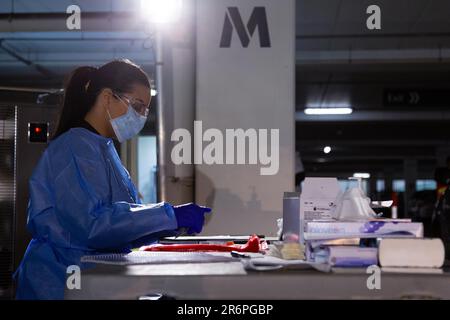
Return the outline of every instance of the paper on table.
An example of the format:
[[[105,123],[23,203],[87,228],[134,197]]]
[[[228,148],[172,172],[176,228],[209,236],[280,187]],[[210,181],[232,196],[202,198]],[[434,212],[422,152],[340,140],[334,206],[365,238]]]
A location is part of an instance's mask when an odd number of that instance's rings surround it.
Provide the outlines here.
[[[88,263],[106,264],[115,265],[125,265],[148,264],[162,264],[185,263],[202,263],[225,262],[235,261],[235,259],[228,255],[217,255],[208,253],[196,252],[157,252],[135,251],[127,254],[107,254],[84,256],[81,258],[81,262]]]
[[[307,261],[303,260],[287,260],[271,256],[265,256],[261,257],[246,259],[241,259],[245,269],[249,270],[264,271],[274,270],[286,268],[287,269],[315,269],[324,272],[329,272],[332,268],[327,264],[321,264]]]

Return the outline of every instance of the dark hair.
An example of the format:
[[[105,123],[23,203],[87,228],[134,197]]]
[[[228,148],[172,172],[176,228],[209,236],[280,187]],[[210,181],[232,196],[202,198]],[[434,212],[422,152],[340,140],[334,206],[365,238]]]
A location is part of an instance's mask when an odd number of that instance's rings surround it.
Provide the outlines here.
[[[53,140],[71,128],[79,126],[83,122],[84,118],[94,104],[98,95],[102,89],[108,88],[117,93],[125,93],[132,89],[133,84],[142,84],[150,89],[150,82],[148,76],[140,67],[125,58],[124,60],[114,60],[98,68],[86,66],[80,67],[71,72],[66,82],[62,109],[59,118],[57,128],[53,136]]]

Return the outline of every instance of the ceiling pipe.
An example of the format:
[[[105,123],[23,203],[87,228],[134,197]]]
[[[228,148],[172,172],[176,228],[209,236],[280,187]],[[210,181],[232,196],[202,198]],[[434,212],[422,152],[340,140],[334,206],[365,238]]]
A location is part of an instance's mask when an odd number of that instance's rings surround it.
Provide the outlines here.
[[[66,13],[4,13],[0,15],[0,32],[42,32],[49,31],[53,32],[64,31],[69,31],[66,24],[67,19],[71,15]],[[143,31],[143,22],[137,13],[131,12],[81,12],[81,31]]]
[[[392,63],[398,64],[401,63],[437,63],[448,62],[450,59],[450,49],[444,49],[437,47],[434,49],[393,49],[371,50],[305,50],[297,52],[296,57],[296,62],[298,65],[321,64],[369,64]]]
[[[310,122],[333,121],[345,122],[362,121],[381,121],[385,122],[394,121],[412,121],[416,120],[425,121],[446,121],[450,120],[450,111],[426,110],[428,111],[414,111],[410,110],[400,111],[395,111],[385,110],[381,111],[355,110],[352,114],[346,115],[307,115],[302,111],[297,111],[295,115],[295,120],[298,122]]]
[[[21,92],[40,93],[53,93],[58,92],[63,89],[50,89],[38,88],[26,87],[6,86],[0,86],[0,91],[10,91]]]
[[[9,48],[4,45],[4,39],[0,39],[0,48],[5,52],[12,57],[28,66],[30,66],[43,75],[48,78],[50,78],[54,77],[54,75],[51,71],[44,67],[38,64],[34,63],[34,62],[23,57],[19,54],[13,50]]]
[[[296,40],[321,39],[374,39],[397,38],[446,38],[450,37],[450,32],[428,32],[416,33],[412,32],[410,33],[373,33],[343,34],[302,34],[296,35]]]

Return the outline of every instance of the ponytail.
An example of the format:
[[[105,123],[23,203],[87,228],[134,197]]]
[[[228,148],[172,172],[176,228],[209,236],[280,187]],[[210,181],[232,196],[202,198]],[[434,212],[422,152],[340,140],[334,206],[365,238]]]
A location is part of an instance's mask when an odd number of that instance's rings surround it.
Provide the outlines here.
[[[140,67],[125,58],[124,60],[115,60],[108,63],[99,68],[85,66],[77,68],[71,73],[65,86],[65,90],[63,104],[58,123],[53,139],[64,133],[70,129],[81,125],[86,115],[95,103],[98,95],[102,89],[108,88],[117,93],[124,93],[129,92],[134,84],[140,84],[150,88],[150,81],[146,73]]]
[[[94,73],[97,69],[93,67],[84,66],[76,69],[69,75],[65,88],[64,95],[63,104],[58,123],[53,139],[57,138],[60,135],[72,128],[80,125],[88,112],[91,106],[88,100],[88,96],[86,92],[86,88],[91,80]]]

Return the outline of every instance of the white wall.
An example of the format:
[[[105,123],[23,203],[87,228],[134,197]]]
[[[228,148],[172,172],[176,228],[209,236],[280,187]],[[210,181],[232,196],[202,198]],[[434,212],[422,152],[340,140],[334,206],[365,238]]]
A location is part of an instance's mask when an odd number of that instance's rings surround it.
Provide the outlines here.
[[[225,133],[225,129],[241,128],[245,130],[250,128],[261,129],[279,129],[280,162],[278,174],[274,175],[260,175],[260,165],[196,165],[195,178],[196,203],[209,205],[213,208],[213,212],[204,229],[204,234],[238,234],[261,233],[268,235],[276,235],[276,219],[282,216],[282,201],[283,191],[294,191],[294,156],[295,152],[294,133],[295,19],[295,0],[289,0],[223,0],[217,1],[201,0],[197,2],[196,119],[203,121],[203,129],[216,128]],[[257,29],[254,33],[247,48],[243,47],[234,29],[230,48],[219,47],[226,13],[229,7],[238,7],[244,25],[246,26],[254,7],[265,7],[271,44],[271,47],[261,47]]]

